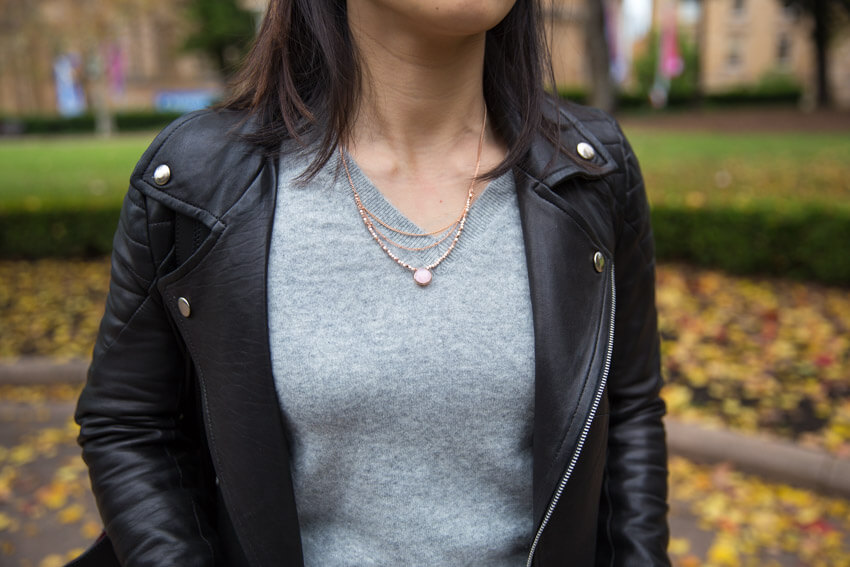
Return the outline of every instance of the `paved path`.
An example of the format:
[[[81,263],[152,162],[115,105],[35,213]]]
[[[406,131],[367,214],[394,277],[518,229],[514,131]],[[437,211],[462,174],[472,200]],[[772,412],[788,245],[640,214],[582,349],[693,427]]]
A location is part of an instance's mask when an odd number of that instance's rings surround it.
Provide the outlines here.
[[[618,117],[627,133],[633,127],[669,130],[705,131],[728,133],[733,132],[826,132],[843,133],[850,132],[850,110],[820,110],[809,112],[799,111],[793,107],[765,105],[753,105],[746,107],[722,107],[688,110],[671,110],[663,112],[642,111],[621,113]]]
[[[5,514],[13,522],[0,532],[0,565],[11,567],[47,567],[61,564],[58,560],[73,550],[85,547],[100,522],[89,488],[87,474],[81,460],[79,449],[73,441],[75,431],[69,424],[74,405],[70,402],[42,402],[38,404],[24,403],[0,402],[0,446],[12,449],[0,476],[8,475],[8,470],[15,471],[12,479],[0,479],[0,517]],[[11,494],[3,495],[2,490],[3,480],[11,480]]]

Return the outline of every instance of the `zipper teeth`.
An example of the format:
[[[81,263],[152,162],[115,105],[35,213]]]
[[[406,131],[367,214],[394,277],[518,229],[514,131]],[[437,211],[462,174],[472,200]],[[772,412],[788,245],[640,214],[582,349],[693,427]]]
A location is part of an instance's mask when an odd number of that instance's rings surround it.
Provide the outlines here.
[[[578,441],[576,449],[566,470],[549,505],[539,528],[532,543],[527,560],[526,567],[531,567],[536,549],[544,531],[564,490],[578,459],[583,447],[606,385],[611,363],[613,346],[616,305],[616,291],[614,265],[612,261],[611,266],[611,290],[612,294],[610,319],[609,324],[609,336],[602,377],[600,384],[595,396],[589,413]]]

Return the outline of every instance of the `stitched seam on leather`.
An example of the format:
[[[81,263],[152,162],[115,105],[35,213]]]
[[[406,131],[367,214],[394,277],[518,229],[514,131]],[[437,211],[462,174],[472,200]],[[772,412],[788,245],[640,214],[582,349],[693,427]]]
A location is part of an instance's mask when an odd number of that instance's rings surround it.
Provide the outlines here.
[[[622,232],[623,216],[620,210],[620,203],[615,190],[612,180],[607,178],[603,180],[608,188],[609,193],[612,195],[614,202],[612,214],[613,214],[613,228],[615,240],[614,245],[614,254],[616,255],[617,246],[621,239]]]
[[[186,258],[179,258],[179,253],[183,251],[179,249],[183,247],[177,245],[178,242],[182,242],[182,222],[177,222],[181,219],[175,217],[174,230],[175,261],[178,266],[185,262]]]
[[[627,198],[631,198],[631,195],[635,192],[641,187],[642,183],[637,183],[627,191]],[[625,223],[630,225],[630,226],[634,227],[635,223],[638,219],[624,219]],[[635,232],[639,232],[636,229]]]
[[[122,215],[119,220],[119,226],[124,228],[121,235],[128,241],[146,250],[151,266],[153,266],[155,272],[157,268],[153,253],[149,245],[151,240],[150,227],[148,220],[149,211],[147,205],[146,197],[136,188],[131,185],[127,193],[129,202],[143,212],[145,220],[145,231],[148,241],[144,242],[135,239],[131,235],[126,217]],[[118,259],[121,264],[138,279],[144,282],[149,295],[155,279],[144,278],[128,263],[122,260]],[[140,199],[140,203],[135,201],[135,198]]]
[[[121,264],[123,268],[130,272],[136,279],[144,283],[143,287],[147,290],[151,286],[151,281],[146,278],[142,277],[136,270],[125,261],[116,255],[112,260],[113,263],[117,262]],[[143,294],[135,294],[140,296]]]
[[[134,244],[143,248],[147,248],[147,244],[143,242],[132,237],[127,229],[125,221],[121,221],[121,225],[124,225],[125,230],[123,231],[122,236],[128,241]]]
[[[136,188],[131,185],[127,193],[128,201],[130,204],[141,210],[146,212],[146,208],[143,204],[143,197],[141,193]],[[135,190],[135,193],[132,191]]]
[[[99,358],[102,359],[108,352],[111,348],[118,340],[125,330],[125,329],[129,327],[133,320],[143,308],[150,298],[150,296],[146,296],[137,307],[115,335],[115,336],[109,343],[104,345],[104,349]],[[92,365],[95,365],[94,360]]]
[[[189,498],[198,531],[198,534],[208,547],[211,560],[215,561],[215,556],[211,542],[204,536],[203,531],[197,509],[197,502],[189,494]],[[169,448],[167,444],[162,446],[167,456],[171,459],[178,474],[179,484],[180,488],[184,490],[186,489],[183,473],[178,461]],[[177,427],[175,423],[175,428]]]
[[[220,222],[221,222],[221,217],[216,215],[202,206],[182,198],[181,198],[176,195],[169,193],[157,188],[155,188],[158,192],[169,197],[194,208],[199,209],[205,212]],[[154,187],[143,180],[140,180],[144,183],[150,187]]]
[[[147,198],[143,196],[145,207],[145,215],[146,227],[145,225],[146,235],[149,243],[152,241],[151,234],[151,226],[149,222],[146,221],[150,220],[148,216],[150,211],[147,206]],[[149,244],[147,248],[148,255],[151,265],[154,266],[154,273],[158,272],[158,267],[156,264],[156,260],[154,256],[154,252]],[[153,287],[153,282],[154,278],[149,284],[149,289]]]
[[[606,458],[606,473],[604,481],[605,493],[609,511],[608,516],[606,519],[606,534],[611,555],[609,565],[613,567],[615,563],[615,559],[616,549],[614,545],[612,530],[612,520],[614,515],[613,508],[613,504],[610,493],[610,474],[608,470],[607,456]]]
[[[646,246],[644,242],[644,239],[640,239],[637,243],[637,247],[641,255],[642,260],[648,264],[654,266],[655,263],[653,255],[647,253]],[[635,234],[637,237],[639,234],[638,230],[630,223],[626,222],[625,226]]]
[[[242,192],[236,200],[232,204],[229,208],[222,213],[221,218],[225,216],[238,205],[248,192],[248,189],[255,184],[256,180],[262,175],[268,165],[265,161],[264,164],[258,169],[256,173],[247,184],[243,187]],[[220,217],[216,217],[217,219]]]
[[[623,161],[622,166],[624,171],[626,191],[623,196],[623,200],[621,218],[621,223],[630,226],[635,234],[639,233],[634,228],[627,217],[626,213],[629,208],[627,204],[630,199],[641,183],[632,184],[632,176],[633,172],[630,166],[631,161],[636,159],[632,151],[628,149],[625,137],[621,130],[618,130],[619,134],[619,151]],[[641,256],[645,259],[642,249],[641,250]],[[619,232],[622,234],[622,228]]]

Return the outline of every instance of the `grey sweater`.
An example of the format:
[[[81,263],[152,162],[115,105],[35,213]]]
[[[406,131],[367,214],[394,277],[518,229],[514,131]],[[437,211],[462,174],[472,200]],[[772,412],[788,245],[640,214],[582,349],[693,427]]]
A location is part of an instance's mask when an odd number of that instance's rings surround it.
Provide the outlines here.
[[[434,270],[434,281],[426,288],[415,285],[411,273],[390,260],[369,235],[360,218],[344,173],[337,175],[338,160],[334,159],[307,185],[291,181],[305,168],[305,159],[282,160],[269,264],[268,302],[273,374],[292,445],[292,471],[306,565],[324,567],[359,565],[523,565],[532,534],[532,438],[534,371],[532,318],[523,242],[512,175],[494,180],[472,206],[464,233],[452,254]],[[351,161],[351,174],[366,207],[392,226],[414,232],[419,230],[387,201]],[[421,253],[398,251],[400,257],[415,265],[428,264],[444,247]]]

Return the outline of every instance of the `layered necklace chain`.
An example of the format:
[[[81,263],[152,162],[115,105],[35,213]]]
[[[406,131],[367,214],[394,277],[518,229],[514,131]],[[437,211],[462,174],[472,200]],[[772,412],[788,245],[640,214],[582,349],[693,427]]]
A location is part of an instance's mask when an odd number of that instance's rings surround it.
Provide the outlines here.
[[[463,231],[474,196],[474,187],[479,173],[487,120],[487,110],[485,106],[481,131],[479,137],[475,170],[467,192],[466,200],[460,215],[450,224],[434,231],[421,233],[407,232],[389,225],[365,207],[353,181],[343,148],[339,148],[341,160],[358,210],[366,228],[374,240],[389,257],[402,267],[412,272],[415,283],[420,286],[427,286],[433,280],[433,270],[446,259],[454,249]],[[445,251],[433,262],[424,266],[415,266],[401,259],[392,249],[418,252],[435,248],[451,237],[451,241]],[[417,238],[438,237],[436,241],[428,245],[417,247],[409,247],[396,242],[383,232],[379,226],[393,233],[403,236]]]

